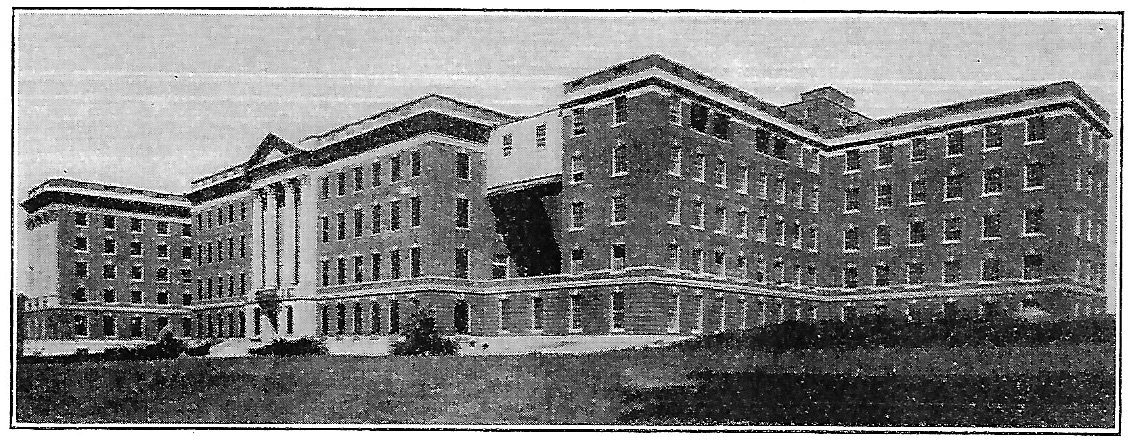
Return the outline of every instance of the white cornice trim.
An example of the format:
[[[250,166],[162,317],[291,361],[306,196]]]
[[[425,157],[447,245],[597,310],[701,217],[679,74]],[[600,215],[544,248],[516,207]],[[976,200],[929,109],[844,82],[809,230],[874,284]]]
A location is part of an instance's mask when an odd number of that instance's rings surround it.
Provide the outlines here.
[[[119,192],[60,186],[45,186],[37,189],[29,194],[29,199],[48,191],[60,192],[95,196],[134,201],[170,206],[183,207],[190,207],[189,201],[178,201],[159,198],[136,194],[124,194]]]

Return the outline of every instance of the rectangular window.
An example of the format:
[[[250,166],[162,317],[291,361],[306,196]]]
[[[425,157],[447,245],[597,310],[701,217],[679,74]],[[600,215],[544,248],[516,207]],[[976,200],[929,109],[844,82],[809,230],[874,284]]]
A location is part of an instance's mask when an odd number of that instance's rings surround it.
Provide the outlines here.
[[[1031,255],[1027,255],[1023,257],[1023,271],[1022,278],[1026,280],[1033,280],[1041,278],[1041,273],[1043,262],[1043,258],[1041,254],[1033,254]]]
[[[611,269],[614,271],[620,271],[625,269],[626,265],[626,245],[623,243],[616,243],[611,246]]]
[[[769,154],[770,150],[770,136],[768,131],[760,128],[756,128],[755,131],[755,138],[754,145],[757,151],[764,154]]]
[[[544,311],[544,300],[540,297],[532,297],[532,329],[537,331],[543,329]]]
[[[360,283],[364,281],[364,269],[363,258],[361,255],[353,256],[353,283]]]
[[[961,263],[957,260],[948,260],[943,263],[942,272],[943,270],[942,281],[945,283],[952,284],[960,282],[961,278]]]
[[[421,175],[422,165],[422,161],[421,154],[419,150],[411,151],[410,157],[411,161],[411,176],[416,177]]]
[[[668,207],[669,217],[668,224],[680,224],[681,220],[681,197],[677,194],[671,194],[668,198]]]
[[[761,214],[757,219],[756,228],[757,232],[756,236],[758,241],[765,242],[767,238],[767,214]]]
[[[776,193],[775,202],[781,204],[785,203],[786,197],[786,181],[784,176],[781,173],[776,180]]]
[[[421,249],[415,246],[410,248],[410,276],[414,278],[421,277],[422,275],[421,253]]]
[[[670,149],[669,174],[676,176],[681,176],[682,172],[683,152],[682,146],[678,140]]]
[[[690,107],[690,124],[691,128],[702,133],[706,132],[709,114],[709,110],[705,105],[693,102]]]
[[[845,195],[844,198],[844,210],[848,212],[856,211],[860,209],[859,202],[859,196],[860,188],[856,187],[849,187],[844,190]]]
[[[952,156],[963,155],[964,151],[964,140],[963,131],[958,130],[952,131],[947,134],[947,139],[946,156]]]
[[[925,203],[927,198],[926,191],[926,179],[923,177],[919,177],[909,183],[909,204],[912,205]]]
[[[85,278],[89,276],[89,267],[88,262],[75,262],[74,264],[75,270],[74,268],[75,277],[80,278]]]
[[[455,264],[454,277],[465,279],[469,278],[469,253],[467,249],[459,248],[454,251],[455,257]]]
[[[926,231],[925,222],[923,219],[916,218],[909,220],[909,244],[915,245],[924,244],[926,237]]]
[[[116,327],[115,318],[110,315],[103,315],[103,334],[106,336],[115,336],[117,332],[116,331]]]
[[[337,181],[337,196],[344,196],[346,193],[346,186],[347,178],[345,172],[340,171],[336,173]]]
[[[706,175],[706,155],[700,152],[696,152],[694,161],[693,178],[695,181],[704,182]]]
[[[104,225],[104,229],[111,230],[116,229],[116,218],[111,215],[103,215]]]
[[[960,241],[962,237],[962,217],[950,217],[945,219],[944,224],[943,240],[947,243]]]
[[[504,253],[498,253],[493,256],[492,265],[492,279],[502,279],[507,278],[509,261],[509,255]]]
[[[339,240],[344,240],[346,237],[346,220],[345,213],[341,212],[336,213],[337,234],[336,237]]]
[[[353,177],[354,191],[362,191],[364,188],[364,173],[362,167],[355,167],[352,169]]]
[[[726,256],[724,250],[718,249],[714,251],[713,257],[714,273],[720,277],[726,276]]]
[[[571,183],[578,183],[584,181],[585,169],[585,165],[583,161],[583,156],[581,152],[576,152],[572,155],[570,164],[571,178]]]
[[[616,195],[611,198],[611,224],[624,224],[626,221],[626,196],[622,195]]]
[[[800,210],[803,209],[804,200],[802,194],[802,181],[795,181],[792,188],[791,193],[791,200],[793,200],[795,208]]]
[[[694,219],[693,226],[702,230],[705,226],[706,209],[704,202],[700,200],[695,200],[693,203]]]
[[[130,218],[130,232],[143,232],[143,220],[135,218]]]
[[[983,193],[986,195],[1000,194],[1003,189],[1003,180],[1002,182],[1003,169],[999,167],[993,167],[984,170]]]
[[[714,172],[714,178],[716,182],[716,186],[723,188],[727,188],[727,162],[725,162],[723,158],[718,158]]]
[[[416,196],[410,198],[411,218],[410,227],[416,227],[421,226],[421,202],[420,197]]]
[[[168,245],[163,243],[157,245],[156,250],[157,248],[157,254],[158,258],[169,258]],[[141,252],[141,245],[139,242],[139,255]]]
[[[845,156],[845,172],[849,173],[850,172],[859,171],[861,168],[861,150],[847,150]]]
[[[1042,115],[1038,115],[1027,118],[1026,123],[1026,141],[1027,143],[1044,141],[1046,138],[1045,117]]]
[[[356,208],[353,210],[354,224],[354,237],[358,238],[362,237],[364,229],[364,214],[361,208]]]
[[[611,329],[614,331],[623,331],[625,327],[625,294],[620,290],[614,290],[611,295]]]
[[[992,150],[1001,148],[1002,144],[1002,124],[990,124],[984,127],[984,150]]]
[[[103,253],[108,255],[116,253],[116,240],[112,238],[104,238],[104,242]]]
[[[889,143],[878,145],[878,150],[877,167],[882,167],[891,166],[894,161],[894,150],[893,145]]]
[[[783,160],[787,160],[787,155],[786,151],[787,143],[786,139],[776,136],[773,140],[773,157]]]
[[[627,112],[627,98],[624,96],[616,96],[613,101],[613,125],[617,125],[626,122],[628,113]]]
[[[535,127],[535,140],[537,149],[542,149],[546,147],[547,141],[547,124],[540,124]]]
[[[396,154],[390,157],[390,182],[396,182],[401,180],[401,164],[400,157]]]
[[[156,224],[156,233],[160,235],[169,235],[169,223],[164,221],[158,221]]]
[[[320,260],[321,284],[323,286],[329,286],[329,260]]]
[[[924,283],[925,267],[923,263],[914,261],[906,263],[906,267],[907,283],[913,285],[919,285]]]
[[[329,189],[330,187],[329,176],[324,176],[319,179],[320,186],[319,199],[325,199],[329,198]],[[200,224],[200,214],[198,214],[198,219],[197,223]]]
[[[891,227],[886,224],[881,224],[876,227],[875,234],[875,248],[886,248],[892,246],[892,236]]]
[[[749,222],[749,218],[748,213],[744,208],[736,212],[736,229],[738,237],[748,237]]]
[[[731,118],[728,115],[721,112],[715,112],[712,118],[712,129],[711,131],[713,136],[719,139],[727,141],[730,137],[730,130],[729,132]]]
[[[503,157],[509,157],[512,153],[514,148],[513,143],[513,133],[507,133],[502,136],[502,153]]]
[[[87,237],[83,236],[75,236],[74,249],[78,251],[88,251],[88,242]]]
[[[749,188],[749,178],[748,165],[744,163],[739,164],[739,165],[736,173],[739,181],[737,192],[741,194],[748,194]]]
[[[389,202],[389,208],[390,212],[389,215],[390,231],[398,231],[400,228],[400,200],[393,200]]]
[[[1040,188],[1044,186],[1044,164],[1040,162],[1033,162],[1026,165],[1025,170],[1024,183],[1024,187],[1028,189]]]
[[[347,283],[346,260],[344,257],[339,257],[337,260],[337,284],[341,285]]]
[[[390,279],[399,279],[402,277],[401,270],[400,250],[395,249],[390,251],[389,263],[390,267]]]
[[[716,233],[721,234],[725,234],[727,231],[727,208],[722,204],[718,204],[715,209],[715,216],[717,223],[717,227],[715,230]]]
[[[320,236],[321,242],[325,243],[329,242],[329,218],[323,215],[320,219]]]
[[[371,187],[379,187],[382,183],[382,167],[380,161],[376,161],[371,164]]]
[[[704,257],[704,253],[703,249],[699,248],[694,248],[691,254],[692,262],[694,266],[694,272],[702,274],[706,272]]]
[[[874,278],[876,286],[888,286],[890,283],[890,274],[889,265],[882,263],[874,266]]]
[[[670,270],[679,271],[681,268],[681,245],[674,243],[670,243],[668,246],[668,266]]]
[[[571,229],[580,229],[584,227],[584,215],[585,207],[584,202],[571,202]]]
[[[455,173],[457,178],[462,179],[470,179],[470,157],[468,153],[464,152],[456,152],[456,160]]]
[[[136,281],[137,280],[143,280],[143,266],[139,265],[134,265],[131,269],[131,279]]]
[[[568,319],[569,331],[574,332],[580,332],[582,328],[581,303],[581,296],[576,293],[572,293],[569,298]]]
[[[584,119],[585,111],[583,108],[574,108],[571,113],[572,133],[573,136],[580,136],[586,134],[586,128]]]
[[[468,228],[470,224],[469,200],[465,198],[456,198],[456,206],[455,219],[456,227],[461,228]]]
[[[87,213],[81,212],[75,212],[74,215],[74,224],[77,226],[88,226],[88,217]]]
[[[856,288],[858,285],[858,276],[857,267],[851,264],[843,268],[843,283],[844,287],[849,288]]]
[[[986,281],[997,281],[1000,277],[1000,262],[998,258],[985,258],[981,264],[981,280]]]
[[[378,203],[371,206],[371,228],[372,234],[378,234],[381,230],[381,207]]]
[[[892,207],[893,198],[892,197],[892,187],[890,183],[886,181],[880,181],[876,188],[876,207],[879,209],[883,209]]]
[[[944,196],[945,200],[960,199],[963,197],[963,173],[957,173],[945,177],[945,194]]]
[[[682,125],[682,104],[680,98],[677,96],[669,96],[669,122],[678,125]]]
[[[570,269],[572,274],[576,274],[582,272],[583,268],[584,260],[584,250],[580,248],[575,248],[571,250],[571,258]]]
[[[618,140],[612,150],[612,176],[618,176],[628,174],[628,165],[627,148],[624,142]]]
[[[844,231],[844,250],[849,251],[855,251],[859,250],[859,233],[858,228],[852,227]]]
[[[1025,234],[1042,234],[1042,224],[1044,211],[1043,208],[1029,208],[1024,211]]]
[[[982,234],[983,238],[1001,238],[1000,213],[990,213],[984,215],[982,218]]]
[[[378,252],[372,252],[371,255],[371,281],[379,281],[381,278],[381,261],[382,255]]]
[[[927,159],[927,139],[923,138],[914,138],[910,145],[910,162],[921,162]]]

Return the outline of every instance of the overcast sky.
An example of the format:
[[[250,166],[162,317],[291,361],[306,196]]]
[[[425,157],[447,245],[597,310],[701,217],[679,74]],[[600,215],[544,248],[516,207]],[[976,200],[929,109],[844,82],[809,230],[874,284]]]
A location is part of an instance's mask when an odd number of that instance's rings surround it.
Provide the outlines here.
[[[252,14],[248,15],[150,13],[122,15],[107,14],[21,13],[17,18],[16,197],[47,177],[64,176],[172,192],[186,192],[189,181],[246,159],[269,131],[291,141],[353,121],[429,92],[437,92],[508,113],[531,114],[557,105],[563,82],[624,60],[657,52],[778,105],[796,101],[799,92],[831,84],[856,99],[859,112],[878,117],[1059,80],[1075,80],[1116,117],[1112,127],[1118,127],[1120,19],[1116,16],[988,16],[716,14],[560,15],[477,14],[409,15]]]

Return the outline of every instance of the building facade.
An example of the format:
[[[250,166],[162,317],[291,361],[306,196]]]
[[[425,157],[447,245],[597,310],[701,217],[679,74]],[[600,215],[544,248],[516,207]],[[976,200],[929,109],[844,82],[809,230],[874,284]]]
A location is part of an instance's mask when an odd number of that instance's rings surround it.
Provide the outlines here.
[[[692,334],[760,325],[790,319],[839,319],[858,312],[925,316],[960,308],[997,307],[1064,318],[1104,309],[1108,113],[1072,82],[1055,83],[879,119],[856,112],[854,99],[829,86],[802,93],[798,102],[779,107],[658,55],[647,55],[565,83],[558,105],[535,116],[515,117],[438,95],[429,95],[293,144],[269,133],[244,163],[197,180],[187,195],[192,232],[184,314],[192,335],[204,337],[351,336],[396,334],[413,310],[430,310],[447,333],[484,335],[585,334]]]

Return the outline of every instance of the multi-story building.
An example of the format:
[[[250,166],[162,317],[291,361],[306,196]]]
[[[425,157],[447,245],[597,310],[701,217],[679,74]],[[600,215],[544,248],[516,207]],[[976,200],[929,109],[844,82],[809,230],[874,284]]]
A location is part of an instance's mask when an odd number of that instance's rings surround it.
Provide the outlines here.
[[[191,322],[200,337],[396,334],[414,309],[432,310],[445,331],[463,334],[693,334],[792,319],[842,318],[853,313],[933,314],[956,308],[1000,307],[1069,317],[1102,309],[1104,300],[1108,114],[1073,82],[1056,83],[879,119],[856,112],[854,100],[832,86],[804,92],[799,102],[779,107],[658,55],[647,55],[565,83],[559,105],[534,116],[516,117],[432,94],[293,144],[270,133],[244,163],[195,181],[186,198],[192,203],[193,249]]]
[[[188,283],[192,276],[191,251],[190,204],[184,197],[144,190],[65,179],[51,179],[30,190],[28,198],[20,204],[28,213],[26,224],[29,240],[25,245],[34,247],[23,273],[17,276],[24,277],[24,334],[30,338],[58,339],[71,338],[154,338],[165,327],[179,336],[186,335],[192,324],[187,313],[191,302]]]

